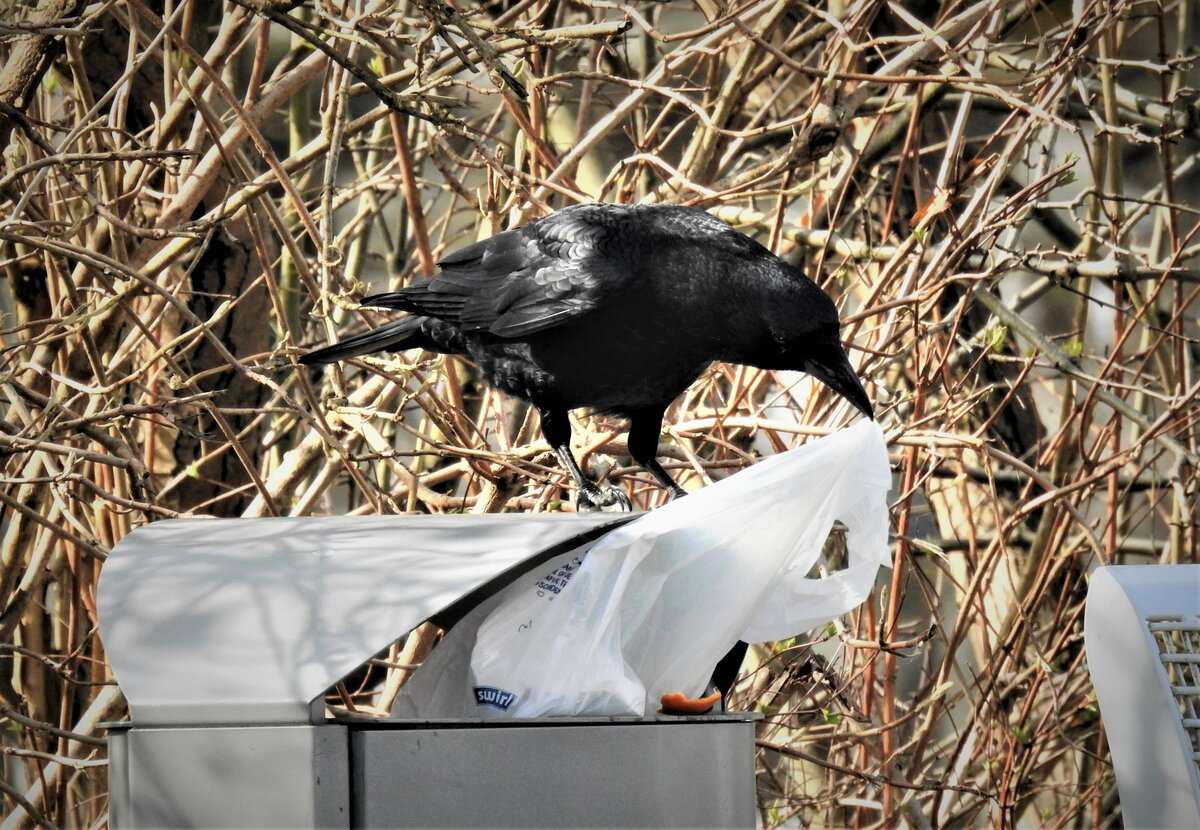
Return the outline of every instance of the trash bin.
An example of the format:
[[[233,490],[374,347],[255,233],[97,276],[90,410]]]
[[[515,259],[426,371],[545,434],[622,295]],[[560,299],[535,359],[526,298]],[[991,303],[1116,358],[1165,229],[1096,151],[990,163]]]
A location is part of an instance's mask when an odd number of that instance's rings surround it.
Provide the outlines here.
[[[104,567],[97,600],[101,633],[110,663],[130,705],[130,723],[110,725],[110,779],[113,827],[554,827],[755,826],[753,715],[729,714],[684,718],[576,718],[430,721],[368,718],[326,718],[325,690],[417,625],[430,618],[445,627],[530,569],[597,538],[630,518],[607,514],[507,515],[171,520],[139,528],[116,546]]]
[[[1161,565],[1100,566],[1090,574],[1083,632],[1087,663],[1095,689],[1118,786],[1123,826],[1130,829],[1200,827],[1200,564]]]

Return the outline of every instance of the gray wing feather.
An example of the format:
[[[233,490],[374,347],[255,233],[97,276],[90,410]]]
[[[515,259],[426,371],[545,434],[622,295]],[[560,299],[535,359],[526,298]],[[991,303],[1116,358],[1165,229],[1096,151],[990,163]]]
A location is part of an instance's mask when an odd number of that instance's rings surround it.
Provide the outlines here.
[[[606,218],[601,206],[582,206],[559,212],[453,252],[440,261],[441,272],[427,283],[364,299],[364,304],[405,310],[457,323],[465,331],[486,331],[501,338],[517,338],[562,325],[594,310],[630,276],[616,264],[611,223],[595,221]]]

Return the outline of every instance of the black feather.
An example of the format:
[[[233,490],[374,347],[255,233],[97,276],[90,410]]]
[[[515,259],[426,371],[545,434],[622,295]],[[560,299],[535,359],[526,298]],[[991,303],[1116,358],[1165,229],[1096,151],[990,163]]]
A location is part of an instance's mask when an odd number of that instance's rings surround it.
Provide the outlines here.
[[[407,316],[378,328],[366,331],[344,339],[336,344],[312,351],[299,358],[300,363],[306,365],[320,365],[380,351],[402,351],[412,348],[426,348],[437,350],[422,326],[426,319],[415,316]]]

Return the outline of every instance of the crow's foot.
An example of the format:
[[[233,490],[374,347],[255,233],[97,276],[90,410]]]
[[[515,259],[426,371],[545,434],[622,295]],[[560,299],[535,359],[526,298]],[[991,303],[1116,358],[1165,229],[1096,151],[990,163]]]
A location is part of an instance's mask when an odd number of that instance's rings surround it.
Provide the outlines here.
[[[612,485],[601,487],[594,485],[579,488],[577,493],[576,504],[576,510],[582,512],[604,511],[609,512],[628,512],[632,510],[631,503],[623,490]]]

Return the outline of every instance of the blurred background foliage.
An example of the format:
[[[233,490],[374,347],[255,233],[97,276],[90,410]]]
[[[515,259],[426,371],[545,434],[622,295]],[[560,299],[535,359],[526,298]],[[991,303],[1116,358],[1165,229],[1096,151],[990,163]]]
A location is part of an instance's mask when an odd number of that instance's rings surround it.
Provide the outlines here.
[[[293,364],[303,350],[387,319],[355,298],[431,275],[440,254],[578,201],[669,202],[705,207],[800,266],[839,301],[850,352],[876,402],[894,459],[894,567],[860,611],[795,641],[755,647],[733,704],[766,713],[759,732],[759,799],[763,826],[1119,827],[1119,803],[1081,644],[1088,570],[1105,563],[1196,562],[1200,391],[1197,9],[1189,0],[1052,1],[548,0],[348,0],[193,2],[186,0],[3,0],[0,4],[0,632],[0,782],[6,826],[95,827],[108,821],[103,722],[124,715],[96,628],[95,584],[108,550],[134,527],[169,517],[571,510],[570,486],[524,405],[487,390],[464,362],[411,351],[312,373]],[[660,455],[689,489],[848,422],[849,409],[807,378],[717,364],[669,412]],[[597,474],[618,477],[640,509],[659,505],[663,494],[626,457],[622,423],[578,414],[577,447]],[[338,706],[376,712],[437,636],[423,627],[337,691]]]

